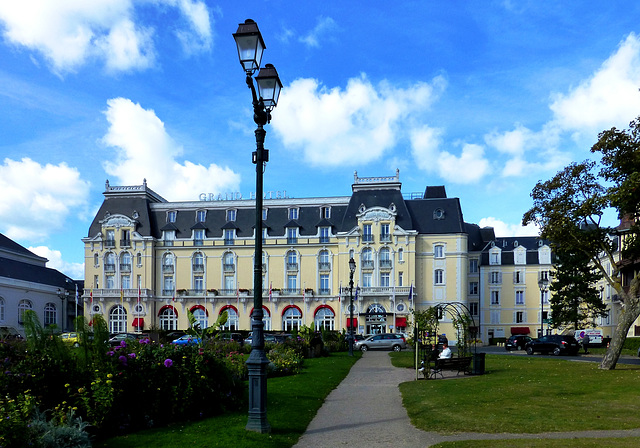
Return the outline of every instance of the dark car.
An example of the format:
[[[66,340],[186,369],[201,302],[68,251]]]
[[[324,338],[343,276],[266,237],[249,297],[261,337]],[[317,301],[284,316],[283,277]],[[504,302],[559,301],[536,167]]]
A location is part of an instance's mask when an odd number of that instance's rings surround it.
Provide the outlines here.
[[[121,345],[122,341],[127,341],[131,342],[136,340],[138,339],[140,335],[136,334],[128,333],[120,333],[110,338],[108,342],[110,346],[115,347]]]
[[[554,355],[567,354],[576,355],[579,350],[579,344],[573,336],[565,335],[548,335],[540,338],[529,341],[525,346],[526,353],[530,355],[536,352],[543,353],[553,353]]]
[[[533,339],[526,335],[513,335],[508,338],[505,344],[505,348],[507,351],[516,350],[520,350],[524,349],[527,343]]]

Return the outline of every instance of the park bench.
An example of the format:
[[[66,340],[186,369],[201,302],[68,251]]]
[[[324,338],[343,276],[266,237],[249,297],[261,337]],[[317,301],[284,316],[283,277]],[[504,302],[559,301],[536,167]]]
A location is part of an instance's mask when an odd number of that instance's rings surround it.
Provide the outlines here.
[[[433,368],[429,372],[431,378],[437,378],[437,374],[443,379],[443,370],[449,370],[453,371],[457,370],[457,376],[462,372],[466,374],[472,373],[470,368],[472,359],[472,357],[468,357],[458,357],[441,359],[441,358],[435,360],[435,364]],[[427,374],[426,369],[424,373],[425,377]]]

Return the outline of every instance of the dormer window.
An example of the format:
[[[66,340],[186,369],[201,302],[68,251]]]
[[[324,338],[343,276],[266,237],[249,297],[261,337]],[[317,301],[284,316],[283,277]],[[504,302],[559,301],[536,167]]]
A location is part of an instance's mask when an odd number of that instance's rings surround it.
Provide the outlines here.
[[[205,222],[206,218],[206,211],[204,210],[199,210],[197,211],[196,212],[196,222]]]
[[[227,222],[234,221],[236,221],[236,210],[232,209],[226,211],[226,218]]]
[[[298,208],[290,208],[288,211],[288,219],[291,220],[297,220],[298,218]]]
[[[167,222],[171,223],[175,223],[176,219],[177,213],[176,211],[171,211],[167,212]]]
[[[262,210],[262,221],[267,220],[268,214],[268,209],[264,208]]]
[[[445,218],[445,213],[443,209],[439,208],[438,208],[434,210],[433,215],[433,219],[437,220],[441,220]]]
[[[329,219],[330,217],[330,207],[326,206],[325,207],[321,207],[320,210],[321,218],[325,219]]]

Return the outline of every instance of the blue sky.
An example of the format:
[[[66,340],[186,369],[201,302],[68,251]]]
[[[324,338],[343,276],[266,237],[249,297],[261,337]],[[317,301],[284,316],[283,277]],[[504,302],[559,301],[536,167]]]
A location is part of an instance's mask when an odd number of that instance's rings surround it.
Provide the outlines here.
[[[404,192],[422,192],[427,185],[445,185],[449,196],[459,196],[466,221],[495,227],[499,236],[536,234],[536,228],[520,228],[521,215],[531,206],[529,193],[538,180],[550,178],[566,164],[587,158],[599,132],[614,126],[624,129],[640,112],[640,3],[633,1],[603,2],[517,1],[333,1],[91,0],[24,0],[0,4],[0,231],[50,260],[49,265],[75,278],[83,278],[83,238],[101,201],[106,178],[113,185],[140,185],[146,177],[149,187],[169,200],[197,200],[200,192],[241,192],[245,197],[255,190],[255,170],[250,158],[255,145],[250,93],[245,84],[232,34],[247,17],[257,21],[267,46],[263,60],[276,66],[285,86],[265,139],[271,155],[265,174],[265,190],[286,191],[290,197],[349,196],[354,170],[361,176],[390,176],[399,168]]]

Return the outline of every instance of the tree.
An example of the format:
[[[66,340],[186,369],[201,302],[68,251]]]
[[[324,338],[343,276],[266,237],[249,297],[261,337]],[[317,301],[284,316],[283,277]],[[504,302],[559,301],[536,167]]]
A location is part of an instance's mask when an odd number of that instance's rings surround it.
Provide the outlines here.
[[[596,281],[600,280],[601,276],[590,262],[589,258],[581,251],[573,252],[564,250],[561,246],[556,248],[555,252],[557,263],[550,289],[554,293],[550,299],[553,326],[557,328],[563,326],[571,326],[574,330],[591,327],[593,319],[607,315],[607,306],[603,303],[602,296],[595,286]]]
[[[637,268],[640,260],[639,222],[640,214],[640,117],[631,122],[628,130],[610,129],[599,134],[597,143],[591,148],[591,153],[601,153],[600,171],[596,172],[597,163],[589,160],[579,163],[572,163],[546,182],[539,181],[532,191],[533,207],[523,216],[523,224],[536,223],[540,228],[542,237],[550,240],[556,252],[581,253],[587,258],[600,277],[614,289],[623,305],[612,340],[600,365],[601,369],[614,369],[629,329],[640,314],[640,299],[638,295],[640,276]],[[616,210],[619,218],[629,224],[622,233],[619,228],[602,225],[603,214],[610,208]]]

